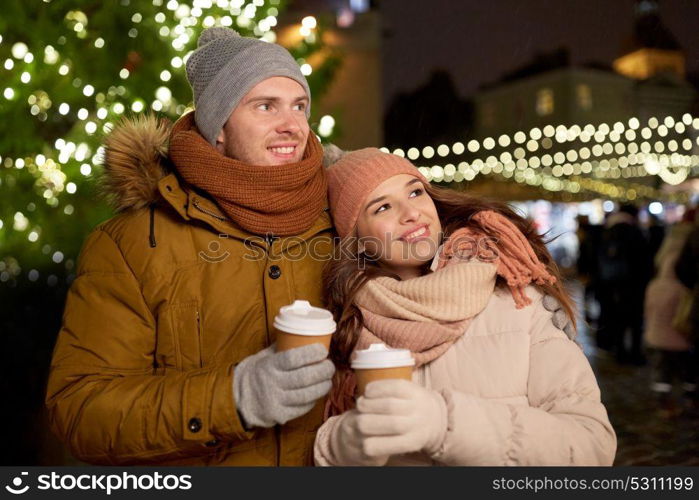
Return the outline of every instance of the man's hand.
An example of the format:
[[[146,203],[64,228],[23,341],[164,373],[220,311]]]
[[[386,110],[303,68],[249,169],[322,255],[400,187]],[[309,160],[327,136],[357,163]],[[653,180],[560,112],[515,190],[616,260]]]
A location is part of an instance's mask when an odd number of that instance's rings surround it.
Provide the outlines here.
[[[333,363],[327,358],[328,351],[320,344],[313,344],[276,353],[273,345],[245,359],[234,369],[234,395],[238,411],[246,427],[271,427],[277,424],[283,424],[310,411],[317,400],[327,394],[331,387],[331,379],[335,370]]]
[[[389,379],[372,382],[367,385],[364,396],[359,398],[357,405],[358,416],[356,426],[363,438],[363,453],[370,457],[380,457],[422,451],[431,456],[439,451],[445,439],[447,430],[447,411],[446,402],[440,394],[407,380]]]

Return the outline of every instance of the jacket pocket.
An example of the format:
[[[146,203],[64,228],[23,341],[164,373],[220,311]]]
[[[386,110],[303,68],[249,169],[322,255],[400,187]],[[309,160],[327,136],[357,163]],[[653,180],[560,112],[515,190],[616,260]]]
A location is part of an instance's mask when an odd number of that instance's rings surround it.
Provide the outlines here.
[[[202,343],[202,325],[200,308],[196,301],[191,302],[172,304],[168,310],[169,329],[172,335],[173,342],[175,367],[179,370],[186,370],[203,367],[201,341]]]

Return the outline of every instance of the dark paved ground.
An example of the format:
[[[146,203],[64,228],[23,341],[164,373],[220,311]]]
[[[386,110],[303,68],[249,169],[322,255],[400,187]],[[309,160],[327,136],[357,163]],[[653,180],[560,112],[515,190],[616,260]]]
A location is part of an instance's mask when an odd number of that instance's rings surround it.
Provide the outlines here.
[[[674,394],[675,411],[671,412],[660,409],[649,389],[650,369],[646,366],[642,367],[620,366],[611,360],[591,358],[601,388],[602,396],[618,439],[618,447],[615,465],[699,465],[699,411],[686,403],[680,394]]]
[[[649,388],[651,377],[651,370],[648,364],[643,366],[621,365],[603,351],[596,349],[591,334],[579,320],[581,326],[578,337],[598,379],[603,399],[618,439],[618,448],[614,465],[699,465],[699,408],[691,405],[683,396],[678,386],[672,397],[672,408],[662,408]]]

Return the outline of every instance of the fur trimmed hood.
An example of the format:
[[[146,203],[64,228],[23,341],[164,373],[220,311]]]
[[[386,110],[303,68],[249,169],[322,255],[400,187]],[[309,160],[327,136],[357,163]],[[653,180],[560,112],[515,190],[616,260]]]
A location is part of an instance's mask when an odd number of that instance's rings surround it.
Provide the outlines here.
[[[144,114],[131,117],[124,117],[106,137],[104,143],[104,171],[99,180],[101,192],[115,210],[120,211],[144,208],[161,199],[158,187],[158,182],[173,171],[168,156],[168,146],[170,133],[173,125],[169,120],[149,114]],[[324,145],[323,163],[326,167],[338,160],[345,153],[334,144]]]
[[[169,120],[159,118],[153,115],[139,115],[131,118],[123,118],[109,134],[104,141],[104,171],[100,180],[100,190],[115,210],[120,211],[128,209],[141,209],[159,200],[158,181],[170,173],[167,156],[169,136],[172,124]]]

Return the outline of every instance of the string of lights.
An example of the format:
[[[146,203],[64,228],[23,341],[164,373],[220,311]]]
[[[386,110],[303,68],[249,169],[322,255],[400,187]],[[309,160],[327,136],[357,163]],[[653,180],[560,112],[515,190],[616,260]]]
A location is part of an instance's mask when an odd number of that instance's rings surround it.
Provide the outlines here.
[[[522,183],[541,187],[548,191],[566,191],[572,193],[590,191],[616,199],[631,200],[647,198],[681,202],[686,201],[687,195],[683,193],[668,193],[637,183],[620,185],[601,180],[630,179],[656,175],[667,184],[676,185],[699,173],[699,155],[691,154],[699,149],[699,119],[685,113],[679,121],[668,115],[662,122],[656,117],[649,118],[646,126],[642,128],[640,120],[633,116],[627,123],[574,125],[569,127],[548,125],[543,128],[534,127],[529,132],[521,131],[480,140],[472,139],[451,145],[427,146],[422,148],[394,149],[392,153],[416,162],[420,170],[430,181],[446,183],[472,181],[479,175],[496,175]],[[425,165],[425,161],[437,159],[452,159],[454,163]]]

